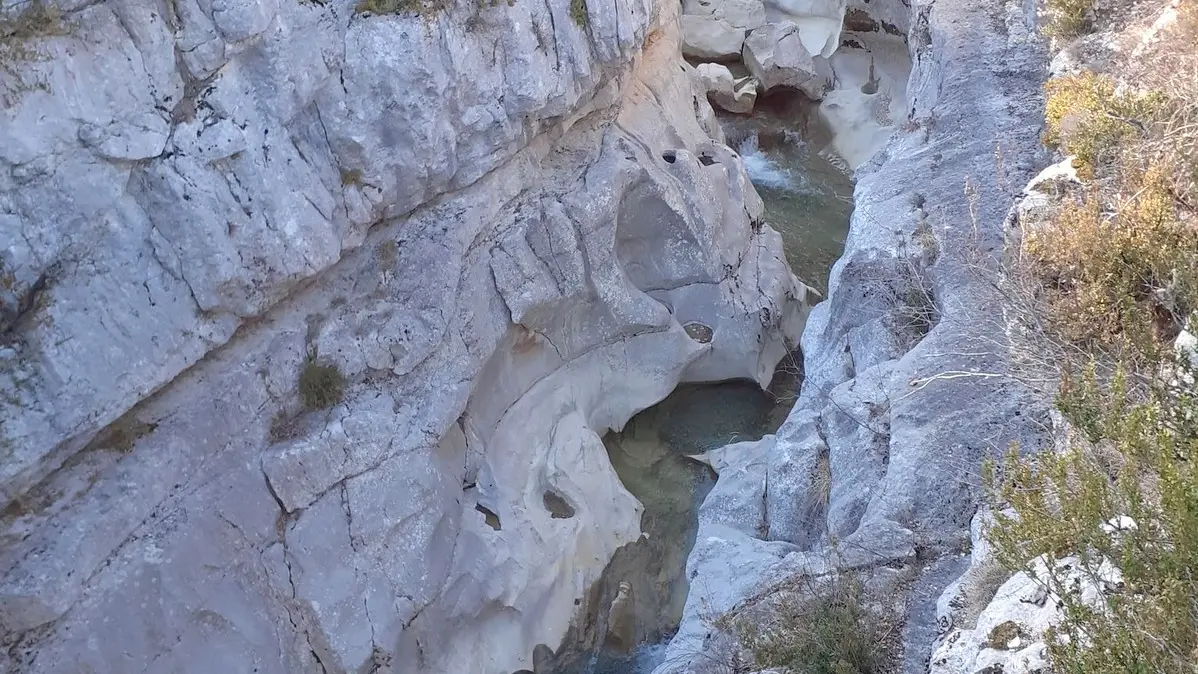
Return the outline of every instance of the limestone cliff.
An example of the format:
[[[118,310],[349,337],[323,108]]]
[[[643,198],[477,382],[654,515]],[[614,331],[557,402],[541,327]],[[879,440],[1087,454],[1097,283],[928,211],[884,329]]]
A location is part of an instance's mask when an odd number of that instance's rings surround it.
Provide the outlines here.
[[[966,570],[970,522],[980,497],[980,468],[984,457],[1000,455],[1014,441],[1036,447],[1046,423],[1045,402],[1003,373],[1010,350],[990,273],[1003,251],[1007,211],[1031,175],[1047,162],[1039,143],[1045,56],[1036,32],[1035,6],[1015,0],[921,0],[911,4],[906,22],[911,74],[906,86],[907,116],[881,151],[856,170],[855,210],[845,252],[832,271],[828,301],[816,306],[802,336],[805,378],[796,406],[776,436],[724,448],[712,460],[721,477],[701,509],[698,539],[687,566],[692,589],[682,627],[659,673],[708,670],[715,633],[710,618],[734,611],[768,584],[797,574],[823,574],[837,568],[876,569],[905,611],[901,671],[922,674],[939,633],[935,603],[943,588]],[[897,2],[870,4],[883,20],[900,13]]]
[[[685,381],[744,377],[764,382],[804,322],[808,293],[785,266],[779,236],[761,223],[762,205],[679,56],[676,7],[648,0],[465,2],[414,12],[373,15],[348,0],[68,0],[5,7],[2,79],[5,107],[0,113],[0,501],[7,505],[0,523],[0,671],[508,672],[528,666],[534,645],[560,641],[578,599],[618,546],[638,535],[639,504],[619,485],[598,438]],[[348,381],[343,401],[326,411],[302,408],[295,383],[308,358],[336,367]]]

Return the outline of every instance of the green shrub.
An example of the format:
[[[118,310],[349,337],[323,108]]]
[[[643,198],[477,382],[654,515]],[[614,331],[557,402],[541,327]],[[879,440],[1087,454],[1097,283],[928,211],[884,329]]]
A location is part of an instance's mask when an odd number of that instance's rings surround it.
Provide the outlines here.
[[[1177,214],[1167,172],[1153,167],[1141,175],[1129,168],[1121,177],[1126,185],[1116,194],[1090,194],[1080,203],[1067,203],[1053,220],[1026,233],[1022,244],[1029,271],[1043,288],[1049,323],[1066,341],[1089,345],[1122,346],[1150,353],[1162,338],[1171,338],[1183,317],[1198,306],[1198,231]]]
[[[999,560],[1012,569],[1024,569],[1041,555],[1048,564],[1036,579],[1062,599],[1063,621],[1048,633],[1049,652],[1055,672],[1074,674],[1192,674],[1198,647],[1198,580],[1191,573],[1198,565],[1198,405],[1192,386],[1158,383],[1141,395],[1130,393],[1126,377],[1120,374],[1105,386],[1090,376],[1074,382],[1069,401],[1059,406],[1070,420],[1100,442],[1077,436],[1063,453],[1047,452],[1031,459],[1012,452],[1004,463],[1000,478],[989,479],[999,507],[1008,506],[1014,514],[999,514],[990,533]],[[1106,560],[1122,571],[1122,586],[1109,589],[1096,604],[1083,603],[1069,574],[1056,564],[1068,556],[1078,556],[1080,568],[1093,570]],[[1113,532],[1102,524],[1120,521],[1115,518],[1129,518],[1135,525]],[[1181,382],[1196,374],[1187,360],[1177,363]]]
[[[411,13],[419,14],[425,16],[431,16],[443,10],[446,5],[446,0],[360,0],[355,6],[355,14],[393,15]]]
[[[1160,110],[1166,99],[1159,93],[1142,94],[1130,92],[1117,92],[1116,82],[1110,77],[1089,72],[1052,79],[1046,85],[1045,142],[1075,156],[1081,175],[1092,175],[1097,167],[1114,161],[1130,139],[1143,135],[1156,112]]]
[[[1088,73],[1060,78],[1047,84],[1046,142],[1076,156],[1079,175],[1089,183],[1084,197],[1066,202],[1050,222],[1025,227],[1019,258],[1037,301],[1032,322],[1050,338],[1037,357],[1064,369],[1055,404],[1071,428],[1064,446],[1029,458],[1014,449],[999,466],[989,465],[987,480],[998,516],[989,534],[998,560],[1010,569],[1027,570],[1059,600],[1063,619],[1045,635],[1053,671],[1059,674],[1194,674],[1198,657],[1198,584],[1191,571],[1198,566],[1198,376],[1189,358],[1175,359],[1171,343],[1176,333],[1198,307],[1198,210],[1194,205],[1198,173],[1198,82],[1192,75],[1198,63],[1198,0],[1182,0],[1173,33],[1109,70],[1153,94],[1122,91],[1114,78]],[[1092,0],[1047,0],[1057,34],[1083,31]],[[1078,574],[1104,590],[1083,600]],[[1089,361],[1079,371],[1061,360]]]
[[[309,410],[326,409],[341,403],[344,397],[345,380],[341,372],[335,365],[325,364],[319,364],[314,353],[307,358],[301,372],[298,385],[301,400],[305,408]]]
[[[581,28],[587,28],[589,19],[586,0],[571,0],[569,14],[574,23]]]
[[[772,601],[768,612],[755,611],[736,620],[733,624],[742,644],[752,655],[756,667],[763,669],[774,668],[805,674],[879,674],[888,670],[896,657],[897,616],[881,603],[871,601],[860,578],[854,575],[843,574],[835,577],[805,580],[803,590],[784,600]]]
[[[1049,20],[1045,28],[1049,34],[1064,38],[1073,37],[1084,33],[1088,26],[1088,15],[1094,4],[1094,0],[1046,0],[1045,4]]]

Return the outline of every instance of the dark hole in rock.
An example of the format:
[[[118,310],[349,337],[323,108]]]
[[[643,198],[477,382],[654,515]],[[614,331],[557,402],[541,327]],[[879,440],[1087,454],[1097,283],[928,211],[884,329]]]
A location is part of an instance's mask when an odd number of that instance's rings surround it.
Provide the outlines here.
[[[879,23],[875,20],[866,12],[860,9],[852,8],[845,13],[843,25],[844,30],[852,32],[877,32],[880,28]]]
[[[713,336],[713,331],[711,327],[697,322],[691,322],[682,326],[690,338],[700,343],[711,343]]]
[[[484,522],[493,529],[497,531],[501,530],[501,524],[498,515],[481,504],[476,504],[475,509],[484,515]]]
[[[668,163],[672,164],[676,162],[677,157],[675,151],[666,151],[662,153],[662,159]]]
[[[552,518],[557,519],[566,519],[574,517],[576,513],[574,508],[558,493],[552,490],[546,490],[543,494],[543,503],[545,507],[550,513]]]
[[[545,644],[538,644],[534,647],[533,654],[533,666],[534,672],[544,672],[548,667],[553,658],[553,650]]]

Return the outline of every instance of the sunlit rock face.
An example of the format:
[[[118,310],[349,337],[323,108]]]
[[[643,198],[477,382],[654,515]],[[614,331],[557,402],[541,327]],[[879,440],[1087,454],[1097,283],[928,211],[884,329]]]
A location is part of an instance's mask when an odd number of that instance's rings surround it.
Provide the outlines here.
[[[733,444],[710,455],[719,480],[700,508],[697,540],[688,560],[689,593],[680,628],[655,674],[720,672],[719,627],[710,617],[729,614],[783,579],[862,569],[904,608],[904,620],[897,672],[926,673],[942,631],[937,604],[945,588],[968,569],[969,526],[981,496],[981,465],[1011,446],[1038,447],[1048,423],[1048,401],[1019,382],[993,373],[1009,372],[1013,351],[991,279],[1019,209],[1011,211],[1017,191],[1047,163],[1039,139],[1045,59],[1032,6],[1016,1],[939,0],[911,3],[874,1],[860,14],[845,16],[843,43],[862,35],[902,50],[903,60],[882,60],[872,41],[843,46],[830,56],[837,83],[819,105],[834,130],[834,144],[855,169],[854,209],[844,252],[831,271],[827,299],[812,311],[801,339],[804,380],[795,406],[778,432],[759,441]],[[874,102],[890,86],[890,123],[856,124],[838,93]],[[847,111],[838,123],[828,110],[833,103]]]
[[[8,88],[0,126],[0,296],[4,337],[0,352],[0,490],[6,507],[0,525],[0,630],[6,637],[0,668],[13,671],[508,672],[530,667],[535,645],[560,642],[575,605],[619,546],[639,536],[640,506],[615,477],[600,438],[683,382],[744,378],[764,384],[800,333],[810,304],[807,289],[792,276],[739,157],[728,149],[680,54],[677,8],[635,1],[588,9],[584,21],[566,0],[454,5],[424,16],[356,12],[353,1],[63,3],[62,27],[32,38],[18,73],[30,86]],[[335,366],[345,379],[344,396],[328,409],[304,408],[296,381],[309,362]]]

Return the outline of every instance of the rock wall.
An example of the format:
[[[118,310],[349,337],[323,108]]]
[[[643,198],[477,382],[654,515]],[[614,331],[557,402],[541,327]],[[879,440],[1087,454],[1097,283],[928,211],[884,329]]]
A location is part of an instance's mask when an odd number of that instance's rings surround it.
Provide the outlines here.
[[[906,85],[907,117],[883,149],[856,170],[856,206],[844,254],[831,273],[829,299],[813,310],[802,337],[805,378],[797,404],[776,436],[727,447],[712,457],[720,479],[700,510],[700,530],[687,566],[692,588],[683,623],[658,674],[706,671],[719,662],[712,618],[736,610],[764,587],[797,574],[825,574],[837,568],[875,569],[905,604],[902,672],[923,673],[942,626],[937,623],[936,602],[944,587],[966,569],[970,522],[978,502],[982,459],[1001,455],[1014,440],[1026,448],[1038,445],[1047,422],[1046,400],[1004,374],[1010,353],[998,301],[989,280],[1003,249],[1008,207],[1046,159],[1039,143],[1045,56],[1035,33],[1035,6],[1016,0],[925,0],[912,3],[907,21],[911,76]],[[896,3],[873,3],[869,9],[897,14]]]
[[[811,139],[817,150],[841,158],[850,170],[859,166],[880,150],[909,114],[906,83],[911,71],[907,40],[911,17],[908,5],[901,2],[880,2],[832,0],[688,0],[683,3],[682,51],[691,61],[698,61],[699,87],[716,107],[739,114],[751,111],[759,95],[782,90],[798,91],[809,100],[818,103],[818,113],[831,132],[830,148],[819,147],[826,141]]]
[[[0,300],[3,304],[0,429],[0,634],[2,671],[508,672],[529,666],[535,644],[557,645],[579,598],[618,546],[638,535],[640,507],[613,474],[599,437],[666,395],[678,382],[743,377],[763,383],[804,324],[809,294],[785,266],[779,235],[761,224],[761,203],[679,58],[676,7],[633,0],[573,12],[567,0],[456,4],[426,15],[371,15],[348,1],[111,0],[62,4],[63,18],[3,47],[27,57],[2,70],[7,105],[0,114]],[[336,366],[348,380],[344,401],[326,410],[304,410],[295,383],[308,358]]]

